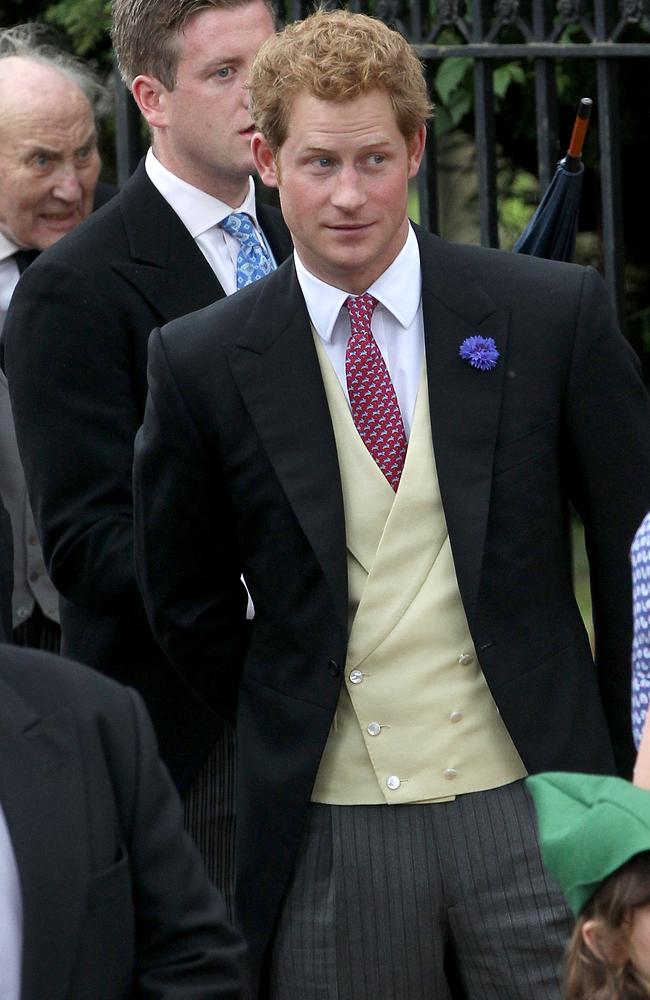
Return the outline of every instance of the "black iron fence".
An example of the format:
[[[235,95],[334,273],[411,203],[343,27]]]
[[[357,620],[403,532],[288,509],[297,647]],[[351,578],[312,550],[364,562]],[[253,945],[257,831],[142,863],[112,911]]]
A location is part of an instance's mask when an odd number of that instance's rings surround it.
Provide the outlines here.
[[[625,292],[619,84],[619,68],[628,60],[644,60],[646,84],[643,105],[647,121],[638,123],[645,133],[650,132],[648,105],[650,83],[650,0],[483,0],[378,0],[374,3],[350,0],[348,9],[373,13],[402,32],[412,43],[425,64],[432,84],[442,60],[461,58],[471,60],[471,92],[473,144],[477,191],[478,235],[482,245],[499,246],[497,171],[499,148],[496,137],[495,69],[504,64],[520,59],[532,80],[537,172],[540,193],[548,185],[568,135],[558,136],[558,67],[587,60],[595,67],[594,92],[586,95],[594,98],[600,184],[599,224],[602,268],[623,324]],[[440,172],[436,128],[431,128],[428,135],[426,156],[418,179],[420,220],[434,231],[440,231]],[[123,91],[117,101],[117,150],[118,180],[125,180],[141,154],[142,135],[134,105]],[[305,0],[287,0],[285,15],[287,20],[302,18],[314,7]],[[640,208],[650,222],[650,195],[643,192]]]

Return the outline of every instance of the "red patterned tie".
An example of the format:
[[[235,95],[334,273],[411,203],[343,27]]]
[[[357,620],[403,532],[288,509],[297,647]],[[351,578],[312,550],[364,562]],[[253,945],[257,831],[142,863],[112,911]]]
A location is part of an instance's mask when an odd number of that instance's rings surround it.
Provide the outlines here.
[[[378,466],[394,490],[397,491],[406,456],[407,442],[397,396],[386,365],[371,330],[371,319],[377,300],[366,292],[362,295],[349,297],[344,301],[350,317],[351,333],[347,346],[345,360],[347,385],[353,420],[361,438]]]

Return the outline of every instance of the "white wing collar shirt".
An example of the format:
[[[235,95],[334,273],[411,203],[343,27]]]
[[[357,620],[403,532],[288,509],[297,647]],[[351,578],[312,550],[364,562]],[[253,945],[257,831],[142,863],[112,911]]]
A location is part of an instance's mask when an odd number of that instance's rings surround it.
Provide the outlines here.
[[[372,318],[372,332],[389,371],[397,397],[407,438],[410,433],[424,355],[424,333],[421,302],[422,283],[419,250],[415,234],[409,224],[407,239],[402,249],[393,262],[366,291],[379,301]],[[306,269],[296,250],[295,263],[298,279],[313,327],[323,342],[328,357],[349,403],[345,367],[345,352],[350,333],[349,317],[344,305],[349,293],[324,282]]]
[[[242,244],[218,226],[232,212],[243,212],[250,216],[260,241],[266,249],[275,267],[276,262],[267,240],[258,223],[256,212],[255,189],[253,179],[249,178],[248,194],[240,206],[231,206],[180,179],[157,160],[151,148],[145,158],[145,169],[151,182],[179,217],[205,257],[227,296],[237,291],[236,276],[237,257]]]
[[[19,278],[19,270],[14,255],[19,248],[0,232],[0,332],[15,288]]]
[[[11,839],[2,808],[0,803],[0,1000],[20,1000],[22,946],[22,898],[17,867]]]

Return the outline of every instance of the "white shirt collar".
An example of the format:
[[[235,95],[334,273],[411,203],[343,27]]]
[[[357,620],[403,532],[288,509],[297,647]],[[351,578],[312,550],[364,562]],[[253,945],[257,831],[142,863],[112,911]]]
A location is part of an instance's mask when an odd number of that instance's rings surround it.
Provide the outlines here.
[[[257,223],[255,200],[255,191],[253,179],[249,177],[249,189],[246,197],[240,206],[234,208],[179,178],[160,163],[150,147],[145,158],[145,169],[150,180],[180,218],[192,237],[195,238],[215,226],[234,211],[246,212]]]
[[[402,328],[407,329],[413,322],[420,303],[422,282],[418,242],[412,227],[409,223],[407,238],[403,247],[392,263],[367,290],[392,314]],[[325,342],[331,342],[333,329],[342,306],[350,293],[328,284],[308,271],[295,250],[295,265],[298,279],[312,323],[316,331]]]
[[[5,235],[0,232],[0,262],[4,261],[15,254],[20,248],[9,240]]]

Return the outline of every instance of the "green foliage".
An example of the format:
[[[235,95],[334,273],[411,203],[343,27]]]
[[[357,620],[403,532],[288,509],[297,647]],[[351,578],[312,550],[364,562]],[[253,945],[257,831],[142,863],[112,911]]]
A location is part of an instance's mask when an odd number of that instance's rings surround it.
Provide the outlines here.
[[[462,120],[473,108],[473,60],[468,57],[456,57],[441,60],[433,79],[437,100],[435,124],[436,134],[440,136],[459,126]],[[523,87],[526,81],[526,73],[519,61],[504,64],[496,67],[493,74],[493,86],[498,109],[512,83]],[[446,43],[441,36],[440,44]]]
[[[443,103],[448,107],[456,92],[463,87],[471,69],[473,59],[466,57],[446,59],[442,61],[435,77],[435,85],[439,96]]]
[[[110,27],[110,0],[59,0],[45,10],[45,20],[63,29],[70,38],[75,52],[82,57],[95,54],[95,50],[107,39]]]
[[[493,84],[495,96],[500,99],[504,98],[509,87],[513,82],[522,85],[525,83],[526,77],[524,70],[518,62],[510,62],[496,68],[493,74]]]
[[[534,211],[538,200],[538,181],[534,175],[524,170],[516,169],[511,166],[504,166],[498,171],[497,182],[499,197],[498,205],[499,225],[499,240],[501,248],[510,249],[524,230]]]
[[[435,121],[436,134],[439,136],[455,128],[471,109],[473,104],[472,83],[472,59],[465,57],[442,59],[434,77],[434,85],[438,98]]]

